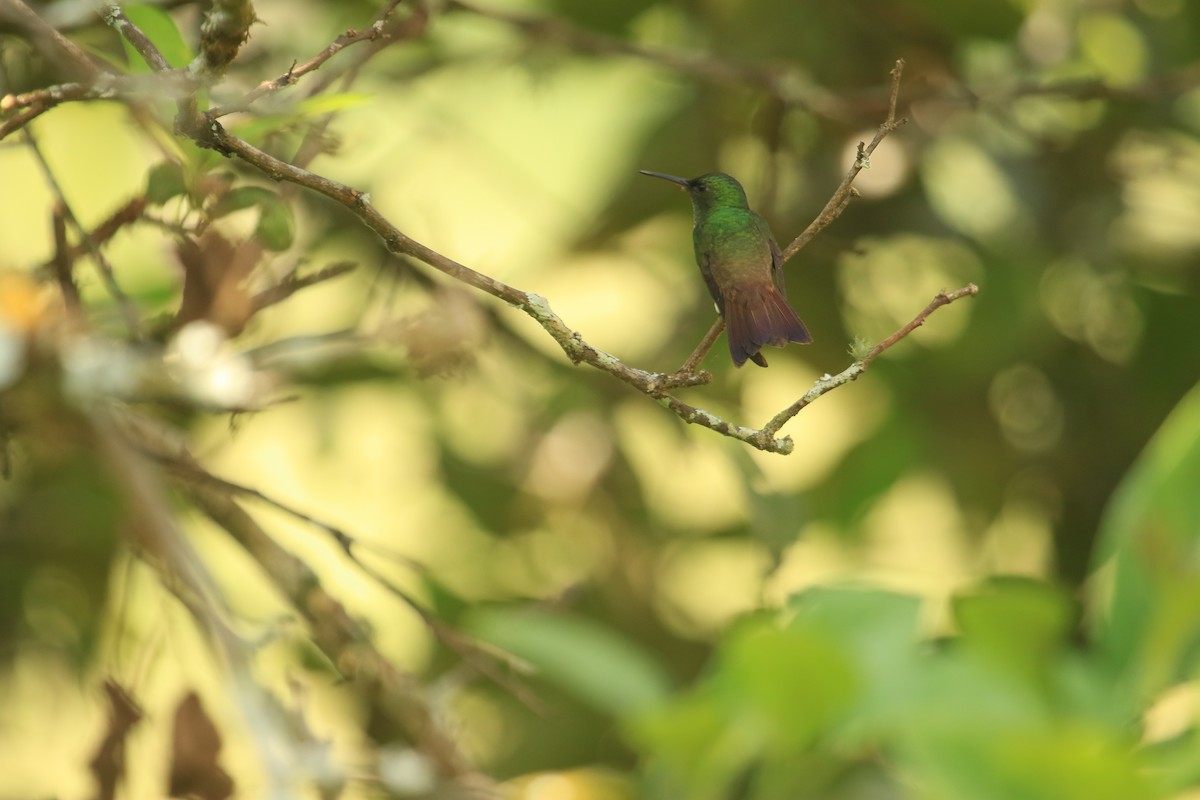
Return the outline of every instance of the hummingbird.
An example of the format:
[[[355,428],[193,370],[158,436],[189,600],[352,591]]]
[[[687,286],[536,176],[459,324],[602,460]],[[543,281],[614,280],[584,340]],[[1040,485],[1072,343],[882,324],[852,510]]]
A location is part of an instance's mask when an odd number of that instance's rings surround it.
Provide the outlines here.
[[[658,172],[640,170],[642,174],[676,183],[688,192],[694,211],[693,245],[698,266],[718,311],[725,321],[730,352],[735,365],[740,368],[748,358],[763,368],[768,364],[760,349],[767,345],[782,347],[790,342],[806,344],[812,341],[808,330],[786,299],[782,254],[766,221],[750,208],[744,189],[736,179],[724,173],[714,172],[690,180]]]

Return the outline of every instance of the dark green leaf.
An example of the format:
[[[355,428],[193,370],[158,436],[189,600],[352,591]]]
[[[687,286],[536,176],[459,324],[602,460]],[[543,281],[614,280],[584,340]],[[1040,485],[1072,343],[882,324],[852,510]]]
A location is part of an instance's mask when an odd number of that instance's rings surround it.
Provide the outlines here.
[[[272,201],[262,204],[259,220],[255,230],[255,236],[261,244],[269,250],[278,251],[285,250],[290,247],[294,240],[294,221],[290,206],[276,197],[272,197]]]
[[[269,189],[257,186],[243,186],[233,189],[224,195],[213,206],[209,214],[215,219],[257,205],[265,208],[267,205],[279,202],[276,193]]]
[[[173,161],[164,161],[152,168],[148,176],[146,193],[149,203],[153,205],[160,205],[175,197],[183,194],[188,190],[181,167]]]

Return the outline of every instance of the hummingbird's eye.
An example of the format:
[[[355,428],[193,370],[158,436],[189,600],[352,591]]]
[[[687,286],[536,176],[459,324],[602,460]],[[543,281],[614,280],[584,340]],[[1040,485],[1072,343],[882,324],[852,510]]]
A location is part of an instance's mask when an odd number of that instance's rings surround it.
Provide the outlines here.
[[[697,190],[701,192],[706,192],[708,188],[706,184],[701,183],[697,186]]]

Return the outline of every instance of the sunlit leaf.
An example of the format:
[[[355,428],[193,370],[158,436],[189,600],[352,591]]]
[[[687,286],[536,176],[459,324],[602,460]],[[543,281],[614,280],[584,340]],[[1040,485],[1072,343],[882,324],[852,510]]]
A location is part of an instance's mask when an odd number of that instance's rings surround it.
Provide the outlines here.
[[[171,67],[180,68],[187,66],[193,58],[193,53],[184,40],[171,16],[160,8],[148,5],[126,5],[122,8],[129,20],[141,30],[158,49]],[[150,68],[143,58],[123,37],[122,43],[127,53],[132,70],[138,72],[149,72]]]
[[[782,629],[769,623],[748,625],[739,630],[725,647],[715,680],[717,690],[728,705],[734,723],[754,730],[766,751],[778,753],[796,752],[849,707],[860,687],[860,674],[848,653],[829,637],[808,625],[798,624]]]
[[[296,104],[296,111],[302,116],[318,116],[361,106],[371,101],[374,95],[364,92],[339,92],[337,93],[321,94],[307,98]]]
[[[467,617],[464,629],[487,642],[508,651],[537,667],[545,676],[601,711],[620,716],[646,709],[663,701],[669,690],[669,682],[661,667],[641,648],[612,630],[584,618],[504,609],[482,610]]]
[[[1061,643],[1068,629],[1072,614],[1068,601],[1057,588],[1044,582],[1018,578],[997,578],[955,599],[954,612],[965,644],[994,665],[1016,670],[1025,678],[1037,681],[1048,657]]]
[[[1144,691],[1153,691],[1191,671],[1200,659],[1200,575],[1194,556],[1200,541],[1200,392],[1198,385],[1174,409],[1123,481],[1108,508],[1102,523],[1097,561],[1102,578],[1093,591],[1098,613],[1095,628],[1098,641],[1114,666],[1122,670],[1137,669],[1136,683]]]

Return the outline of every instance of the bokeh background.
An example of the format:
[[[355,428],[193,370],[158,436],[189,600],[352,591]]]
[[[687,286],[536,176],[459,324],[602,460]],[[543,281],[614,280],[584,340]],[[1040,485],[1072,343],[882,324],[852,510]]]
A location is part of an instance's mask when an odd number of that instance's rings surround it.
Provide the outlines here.
[[[862,197],[787,266],[790,295],[816,343],[771,353],[771,369],[733,369],[720,343],[705,363],[715,380],[679,396],[737,423],[758,427],[824,375],[846,368],[854,341],[877,342],[910,319],[940,290],[975,282],[981,293],[938,312],[856,381],[822,398],[786,426],[796,452],[771,456],[692,425],[603,373],[573,365],[531,319],[418,263],[393,257],[344,209],[172,137],[169,103],[75,102],[52,109],[30,125],[50,172],[85,229],[151,188],[150,207],[103,247],[151,340],[132,344],[117,305],[88,256],[75,266],[88,323],[70,320],[51,275],[53,189],[23,133],[0,141],[0,389],[7,479],[0,486],[0,796],[81,797],[93,791],[88,764],[109,724],[100,684],[114,678],[147,712],[130,737],[126,797],[161,796],[178,699],[195,689],[224,739],[221,762],[246,798],[288,785],[302,796],[347,785],[347,796],[455,796],[417,740],[358,688],[345,654],[320,648],[270,564],[248,552],[154,461],[142,464],[152,502],[119,487],[122,457],[96,410],[161,423],[210,471],[353,536],[358,562],[321,526],[244,495],[242,506],[368,633],[370,645],[406,675],[475,772],[504,796],[537,798],[712,797],[1169,797],[1196,791],[1196,547],[1200,537],[1200,402],[1193,390],[1200,368],[1200,5],[1179,0],[1010,0],[903,2],[475,0],[399,6],[404,34],[360,65],[351,47],[293,87],[223,120],[231,131],[288,160],[306,135],[320,147],[308,168],[358,188],[403,232],[445,255],[543,298],[590,343],[643,370],[673,371],[707,330],[714,313],[692,259],[687,198],[636,171],[735,174],[783,243],[812,221],[886,114],[890,70],[904,58],[899,110],[909,122],[885,141],[855,184]],[[267,214],[284,214],[284,232],[235,283],[256,290],[339,261],[357,265],[197,345],[170,323],[186,290],[179,240],[210,224],[230,241],[268,236]],[[268,2],[212,102],[225,104],[375,18],[376,3]],[[130,529],[170,523],[212,582],[206,603],[235,637],[222,646]],[[139,67],[85,4],[58,0],[36,10],[98,57]],[[4,29],[5,94],[62,80],[18,28]],[[128,7],[164,49],[195,50],[199,7],[177,2],[168,11]],[[445,626],[514,658],[457,652],[380,577]],[[223,194],[249,186],[259,199],[213,211]],[[219,412],[248,398],[268,405],[250,413]],[[187,192],[161,189],[177,171]]]

